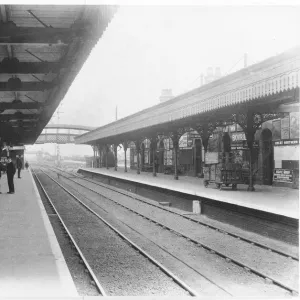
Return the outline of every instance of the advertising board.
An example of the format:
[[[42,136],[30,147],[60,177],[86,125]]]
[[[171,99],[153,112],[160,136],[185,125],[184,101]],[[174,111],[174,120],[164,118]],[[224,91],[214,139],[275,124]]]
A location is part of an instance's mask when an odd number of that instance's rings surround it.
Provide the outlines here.
[[[205,157],[205,164],[217,164],[219,162],[218,157],[218,152],[206,152]]]
[[[293,183],[293,170],[285,169],[275,169],[273,175],[273,181],[276,182],[280,182]]]

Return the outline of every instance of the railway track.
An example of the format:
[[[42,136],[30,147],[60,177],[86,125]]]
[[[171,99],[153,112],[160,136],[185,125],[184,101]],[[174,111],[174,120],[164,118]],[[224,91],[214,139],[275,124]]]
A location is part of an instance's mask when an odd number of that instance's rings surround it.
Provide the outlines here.
[[[52,201],[35,172],[32,172],[35,179],[38,184],[43,192],[44,196],[45,196],[47,201],[50,206],[53,213],[50,214],[50,216],[56,216],[58,219],[60,223],[63,228],[65,235],[69,241],[71,245],[76,252],[78,257],[80,258],[80,262],[84,265],[85,269],[85,272],[89,274],[91,279],[91,284],[95,286],[99,294],[99,295],[103,296],[107,296],[107,295],[103,288],[98,280],[89,264],[84,256],[75,240],[70,232],[67,227],[62,218],[56,209]]]
[[[268,250],[293,260],[295,261],[299,261],[299,257],[291,253],[287,253],[283,251],[276,249],[270,245],[266,245],[260,242],[252,240],[241,235],[227,231],[226,229],[215,226],[202,221],[191,218],[189,216],[183,215],[175,211],[171,210],[159,205],[146,201],[142,199],[137,195],[133,195],[132,193],[116,188],[110,186],[102,183],[93,181],[75,174],[70,174],[70,173],[55,167],[50,168],[57,170],[54,172],[62,172],[77,179],[83,180],[102,187],[112,191],[126,196],[135,200],[136,201],[144,203],[148,205],[175,215],[187,220],[191,222],[199,224],[211,229],[222,233],[226,235],[231,236],[240,240],[248,243],[255,246]],[[75,182],[83,187],[87,188],[87,187],[77,182]],[[64,176],[70,180],[73,178]]]
[[[179,295],[199,296],[199,294],[192,289],[183,281],[176,276],[164,266],[157,261],[141,248],[122,233],[96,212],[84,203],[70,191],[64,187],[60,184],[53,178],[43,171],[42,172],[46,175],[54,182],[64,190],[70,196],[83,207],[86,211],[90,212],[94,216],[117,235],[123,243],[130,246],[131,251],[137,252],[146,259],[147,263],[155,266],[157,270],[162,273],[166,276],[171,279],[172,284],[181,288],[185,293]],[[48,194],[45,189],[36,172],[34,172],[35,177],[37,181],[42,188],[43,192],[51,203],[54,209],[65,229],[70,239],[74,245],[83,261],[86,265],[86,267],[90,274],[94,284],[96,285],[98,290],[101,295],[107,295],[103,287],[97,279],[101,275],[95,273],[88,263],[88,259],[85,258],[80,248],[76,243],[75,238],[73,238],[70,232],[64,222],[62,217],[59,214]],[[136,254],[130,254],[136,257]]]
[[[235,264],[250,272],[259,276],[265,279],[267,283],[272,283],[288,291],[294,295],[298,295],[298,290],[291,286],[281,281],[276,278],[273,278],[270,274],[266,274],[260,270],[248,265],[244,262],[227,255],[208,245],[190,237],[178,231],[172,227],[166,226],[166,224],[157,221],[140,213],[135,210],[112,199],[105,197],[109,200],[113,202],[117,205],[122,207],[150,222],[159,226],[164,229],[169,231],[179,236],[196,245],[208,250],[211,253],[219,256],[227,260],[227,262]],[[62,171],[70,175],[69,173],[61,170],[56,170],[51,172],[58,173],[63,177],[87,189],[104,197],[101,193],[81,184],[69,177],[61,175]],[[101,186],[106,188],[108,187],[86,179],[83,179],[92,183],[96,185]],[[196,221],[189,218],[181,215],[175,212],[179,216],[194,222]],[[213,226],[208,226],[202,222],[195,222],[199,224],[206,227],[210,228]],[[264,245],[259,245],[259,247],[272,252],[269,248],[264,247]],[[253,246],[258,246],[250,240],[245,241],[249,243]],[[170,212],[169,210],[153,205],[151,206]],[[246,240],[235,235],[238,240]],[[116,192],[120,192],[111,188],[107,188]],[[274,250],[274,253],[281,254],[280,252]],[[78,179],[82,179],[80,176],[74,176]],[[148,204],[150,203],[142,200],[138,200]],[[291,258],[290,256],[282,254],[283,256]],[[217,228],[213,228],[219,232],[221,231]],[[292,260],[297,260],[297,258],[292,258]],[[226,235],[226,232],[221,232]],[[121,193],[127,195],[128,197],[127,193]]]

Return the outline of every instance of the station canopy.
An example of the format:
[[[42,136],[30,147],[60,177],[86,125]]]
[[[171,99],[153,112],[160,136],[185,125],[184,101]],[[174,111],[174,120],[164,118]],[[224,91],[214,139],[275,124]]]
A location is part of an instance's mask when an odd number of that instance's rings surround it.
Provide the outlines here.
[[[104,5],[94,6],[14,5],[0,5],[0,145],[14,145],[33,144],[47,124],[89,55],[92,49],[103,34],[116,11],[117,7]]]

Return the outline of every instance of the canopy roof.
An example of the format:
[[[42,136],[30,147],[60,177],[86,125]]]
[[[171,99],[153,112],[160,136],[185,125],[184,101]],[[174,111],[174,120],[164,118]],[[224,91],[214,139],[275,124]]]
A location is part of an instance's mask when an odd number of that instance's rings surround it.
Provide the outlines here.
[[[207,122],[212,119],[218,119],[223,112],[230,114],[241,108],[246,109],[250,106],[255,107],[265,109],[267,113],[273,104],[276,103],[278,109],[280,104],[284,104],[299,101],[300,69],[300,47],[296,47],[279,55],[272,57],[254,65],[248,67],[210,83],[162,103],[156,105],[124,118],[84,134],[75,139],[75,143],[82,144],[93,144],[111,142],[118,140],[123,140],[127,137],[133,137],[139,135],[146,135],[150,133],[152,129],[156,131],[172,127],[190,120],[202,122]]]
[[[104,32],[116,11],[116,6],[89,6],[19,5],[0,5],[0,133],[1,143],[5,142],[9,144],[33,144],[51,117],[68,90],[71,84],[95,45]]]

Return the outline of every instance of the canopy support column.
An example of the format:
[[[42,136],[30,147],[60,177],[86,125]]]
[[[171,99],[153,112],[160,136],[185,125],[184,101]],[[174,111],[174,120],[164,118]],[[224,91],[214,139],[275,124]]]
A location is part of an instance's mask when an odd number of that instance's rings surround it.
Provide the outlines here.
[[[115,143],[113,147],[114,149],[114,170],[117,171],[118,165],[117,151],[118,145],[116,144]]]
[[[127,142],[123,142],[122,144],[124,149],[125,159],[125,165],[124,172],[127,172],[127,153],[128,143]]]
[[[178,157],[179,143],[179,139],[180,137],[177,132],[178,131],[174,131],[171,136],[172,142],[173,140],[174,154],[174,179],[177,180],[178,180]]]
[[[105,161],[106,165],[106,169],[109,169],[108,164],[108,157],[109,149],[109,145],[105,145],[106,158]]]
[[[156,177],[157,176],[156,171],[156,152],[158,139],[157,136],[152,136],[150,140],[151,144],[150,143],[152,157],[153,173],[153,177]]]
[[[137,140],[135,143],[136,147],[137,157],[137,174],[140,174],[140,140]]]

